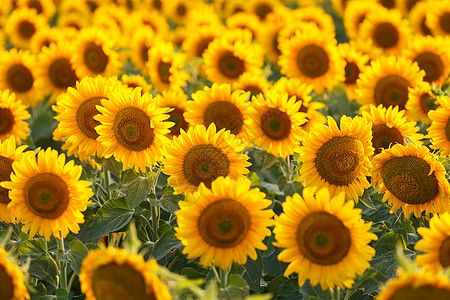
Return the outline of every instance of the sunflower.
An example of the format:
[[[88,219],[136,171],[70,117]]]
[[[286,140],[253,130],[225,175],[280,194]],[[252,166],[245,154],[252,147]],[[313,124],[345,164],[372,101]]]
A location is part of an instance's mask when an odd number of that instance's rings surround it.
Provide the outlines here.
[[[345,70],[345,80],[344,82],[347,94],[348,99],[352,100],[357,98],[356,91],[356,83],[358,78],[361,71],[369,61],[369,56],[360,52],[349,44],[347,43],[340,43],[338,47],[339,52],[344,59],[346,63]]]
[[[21,48],[29,49],[31,39],[33,35],[44,27],[48,26],[45,17],[37,14],[35,10],[26,8],[17,9],[12,12],[6,21],[5,27],[5,31],[12,45],[16,47]]]
[[[62,33],[61,29],[57,27],[44,27],[39,31],[34,34],[30,41],[30,48],[32,53],[37,53],[41,52],[43,48],[48,47],[53,43],[57,43],[58,41],[63,40],[64,36]]]
[[[237,82],[233,83],[232,88],[234,90],[242,90],[246,92],[250,92],[252,96],[255,95],[255,96],[261,93],[266,93],[270,89],[271,85],[266,77],[262,75],[253,73],[245,73],[240,76]]]
[[[22,231],[30,230],[29,235],[31,239],[38,233],[48,241],[52,235],[56,238],[65,237],[70,231],[76,234],[79,230],[79,224],[84,222],[82,211],[86,210],[90,198],[94,195],[90,187],[90,181],[79,180],[82,172],[82,167],[77,165],[72,161],[65,163],[66,158],[64,154],[60,154],[55,150],[50,148],[38,152],[37,160],[33,152],[26,152],[20,161],[14,162],[10,181],[1,182],[2,187],[10,189],[9,196],[11,200],[7,208],[16,208],[17,222],[23,222]]]
[[[152,97],[148,92],[142,95],[141,88],[135,88],[132,92],[122,87],[118,87],[109,95],[109,99],[101,99],[102,106],[97,106],[98,111],[102,114],[95,115],[94,119],[102,124],[94,128],[99,135],[97,139],[104,148],[103,154],[106,158],[114,156],[116,160],[123,163],[123,171],[129,167],[133,168],[137,171],[145,169],[161,159],[164,147],[168,140],[166,136],[170,131],[169,128],[175,125],[171,122],[163,122],[170,117],[164,113],[167,108],[157,108]]]
[[[245,10],[250,13],[257,16],[261,22],[265,21],[269,14],[273,13],[275,11],[281,6],[279,1],[275,0],[250,0],[245,3],[246,5]]]
[[[185,52],[188,59],[201,58],[204,52],[208,47],[209,44],[217,37],[219,37],[224,30],[223,26],[202,26],[195,29],[195,34],[191,34],[187,36],[182,45],[183,51]]]
[[[53,0],[18,0],[17,2],[17,6],[19,9],[22,8],[27,8],[32,9],[36,11],[38,15],[42,15],[46,17],[46,19],[49,19],[55,14],[56,8]]]
[[[430,5],[430,1],[421,1],[415,5],[412,9],[409,15],[409,18],[412,29],[415,33],[423,35],[423,36],[432,35],[431,29],[428,27],[427,22],[427,14],[429,11]],[[432,5],[433,5],[437,2],[435,1],[434,1]]]
[[[79,31],[84,28],[89,26],[93,24],[92,23],[90,19],[85,15],[81,15],[78,13],[69,13],[67,14],[63,14],[58,16],[57,23],[58,29],[62,29],[64,32],[71,31],[77,33],[76,35],[78,35],[78,31]]]
[[[449,199],[449,185],[446,179],[446,172],[444,166],[438,161],[437,156],[430,153],[427,147],[423,146],[419,147],[409,142],[406,146],[399,144],[394,145],[390,148],[384,150],[373,158],[372,181],[374,186],[379,186],[379,194],[384,192],[383,201],[387,201],[392,207],[389,213],[393,213],[401,207],[406,217],[413,213],[418,219],[423,211],[427,216],[431,213],[441,213],[450,210]]]
[[[124,33],[126,29],[127,21],[129,17],[129,13],[126,8],[122,7],[112,4],[102,5],[95,11],[93,18],[93,24],[95,25],[100,24],[96,22],[104,23],[101,20],[109,20],[115,22],[115,26],[113,25],[111,29],[117,30],[114,28],[117,28],[119,33]],[[108,26],[106,21],[104,24]]]
[[[246,8],[246,1],[244,0],[226,0],[222,1],[214,1],[215,6],[220,4],[220,7],[217,9],[222,13],[225,18],[228,18],[233,15],[240,12],[245,12]]]
[[[71,61],[79,78],[82,78],[86,76],[95,76],[99,75],[106,76],[111,76],[119,74],[122,64],[119,54],[115,51],[113,49],[115,42],[109,33],[97,27],[90,28],[83,28],[74,42],[74,50]]]
[[[398,144],[405,145],[405,137],[408,137],[413,142],[419,145],[422,144],[423,135],[418,132],[419,128],[414,121],[408,121],[404,110],[399,111],[398,106],[385,108],[381,104],[377,107],[370,105],[368,111],[363,111],[362,116],[368,121],[372,123],[372,144],[375,149],[375,155],[380,153],[383,149],[388,149],[391,145]]]
[[[408,101],[405,106],[406,112],[407,117],[411,120],[420,122],[425,125],[430,125],[432,121],[428,116],[428,112],[435,110],[439,107],[439,103],[437,102],[436,97],[431,91],[431,87],[429,83],[425,82],[422,84],[417,86],[413,89],[409,89]]]
[[[155,41],[155,43],[148,53],[149,58],[146,64],[147,70],[150,76],[151,82],[158,91],[173,89],[183,87],[187,85],[187,81],[190,80],[189,74],[183,69],[185,61],[185,55],[174,51],[174,44],[160,40],[159,41]]]
[[[270,200],[265,199],[265,194],[257,188],[251,189],[251,181],[243,176],[237,178],[221,177],[214,180],[209,190],[202,182],[199,189],[199,197],[194,204],[184,207],[176,212],[178,225],[176,235],[181,241],[185,247],[183,251],[189,259],[200,257],[200,264],[207,268],[212,264],[226,270],[230,267],[233,261],[239,264],[245,264],[249,255],[255,261],[257,257],[256,249],[266,250],[267,246],[261,241],[272,233],[267,227],[273,226],[273,212],[265,209],[272,204]]]
[[[169,117],[168,121],[172,122],[176,125],[170,128],[169,138],[179,135],[181,130],[187,131],[189,127],[188,123],[185,119],[184,114],[187,110],[187,102],[188,102],[186,94],[180,89],[170,90],[164,91],[160,94],[156,95],[155,99],[157,107],[166,108],[168,107],[174,110],[168,111]]]
[[[75,69],[71,63],[71,60],[73,48],[69,44],[59,43],[57,44],[52,44],[48,47],[44,48],[39,55],[37,70],[38,79],[43,80],[41,84],[43,93],[50,96],[49,102],[55,102],[57,96],[61,93],[66,92],[68,87],[74,87],[78,79]]]
[[[173,23],[178,24],[184,24],[187,20],[191,12],[194,8],[201,1],[195,0],[170,0],[172,1],[167,1],[167,5],[165,6],[164,11],[167,16]]]
[[[152,260],[146,262],[142,257],[137,254],[130,254],[122,249],[111,247],[104,249],[100,249],[90,250],[87,256],[83,261],[81,268],[79,277],[82,291],[86,296],[86,300],[115,299],[143,299],[170,300],[172,298],[166,287],[157,276],[154,272],[158,267],[156,261]]]
[[[408,272],[401,268],[398,268],[397,273],[398,277],[390,279],[385,286],[380,289],[380,293],[377,295],[376,300],[413,299],[450,299],[450,281],[445,275],[439,272],[433,272],[435,270],[425,269],[412,272]]]
[[[278,39],[281,31],[288,23],[290,19],[290,15],[282,15],[280,16],[276,14],[274,15],[270,14],[267,19],[262,25],[258,27],[257,37],[259,42],[262,46],[266,56],[269,61],[273,63],[277,63],[279,56],[281,52],[279,48],[279,43]]]
[[[15,93],[17,98],[21,99],[25,103],[23,104],[34,106],[42,99],[42,87],[39,80],[36,80],[38,77],[36,73],[36,56],[25,50],[17,50],[16,48],[12,48],[11,50],[0,53],[0,90],[4,90],[8,89]]]
[[[442,149],[441,155],[446,156],[450,155],[450,115],[450,97],[443,95],[440,96],[437,96],[437,100],[440,105],[440,107],[435,110],[429,111],[428,116],[431,120],[431,124],[428,128],[428,133],[427,138],[431,138],[431,149]]]
[[[360,34],[360,26],[365,19],[368,13],[376,11],[382,10],[382,7],[377,1],[373,0],[365,1],[353,0],[348,2],[347,7],[345,10],[343,20],[346,33],[348,37],[352,39],[357,38]]]
[[[80,82],[77,82],[75,88],[68,88],[68,92],[58,99],[56,106],[52,109],[58,114],[54,117],[59,123],[57,129],[53,134],[55,140],[64,141],[70,153],[84,153],[88,156],[102,156],[104,148],[97,139],[99,135],[94,128],[101,124],[93,118],[99,113],[98,107],[101,106],[102,99],[109,99],[110,92],[116,88],[119,83],[100,76],[95,77],[97,78],[87,77],[83,78]]]
[[[299,111],[302,103],[301,101],[296,101],[295,97],[288,98],[288,94],[279,92],[273,90],[263,95],[263,93],[253,97],[252,101],[247,113],[248,117],[245,123],[248,128],[249,135],[249,139],[259,147],[265,149],[271,154],[285,158],[289,155],[294,154],[294,150],[300,143],[306,133],[300,126],[306,122],[306,113]]]
[[[289,263],[284,273],[285,277],[294,272],[298,272],[298,280],[299,286],[303,285],[306,279],[310,280],[312,286],[320,284],[322,289],[338,287],[351,287],[357,275],[362,275],[370,266],[369,262],[375,254],[375,250],[368,244],[373,240],[377,240],[377,236],[369,231],[372,223],[365,223],[361,216],[361,209],[355,209],[352,201],[345,202],[345,193],[340,193],[333,197],[327,188],[320,189],[315,197],[312,190],[305,188],[303,192],[303,198],[298,194],[286,197],[286,201],[283,205],[283,213],[275,219],[275,246],[285,249],[278,256],[278,260]]]
[[[407,41],[410,36],[410,28],[408,20],[403,19],[401,13],[397,10],[390,10],[384,9],[382,10],[372,11],[366,15],[366,17],[360,27],[360,36],[359,38],[371,41],[373,49],[371,57],[378,57],[382,55],[394,55],[399,53],[401,49],[405,46]]]
[[[412,61],[417,62],[420,68],[425,71],[424,81],[431,83],[433,83],[438,86],[443,84],[450,74],[450,53],[445,50],[449,42],[440,37],[424,36],[418,35],[411,39],[410,42],[403,52],[404,56]]]
[[[227,130],[223,129],[217,132],[215,124],[211,123],[207,129],[204,125],[196,125],[189,128],[187,132],[180,130],[180,135],[173,138],[172,143],[166,147],[167,155],[163,161],[164,165],[163,173],[171,176],[168,179],[168,184],[173,187],[176,193],[192,193],[196,192],[200,183],[204,183],[206,187],[210,188],[213,181],[220,176],[229,176],[236,180],[240,175],[249,173],[247,167],[251,165],[246,154],[240,154],[244,149],[244,144]]]
[[[257,16],[250,13],[242,12],[240,12],[233,15],[226,19],[226,25],[229,30],[238,29],[248,30],[251,34],[252,36],[252,40],[256,39],[257,35],[259,31],[259,27],[262,26],[260,21],[258,17]]]
[[[393,56],[382,57],[372,61],[369,67],[363,69],[357,82],[356,99],[361,105],[368,104],[373,104],[377,106],[381,104],[385,107],[394,106],[398,106],[399,110],[403,110],[408,100],[408,89],[413,88],[422,83],[425,72],[419,68],[418,64],[403,57],[397,58]]]
[[[131,50],[129,56],[132,62],[137,69],[139,69],[144,76],[148,76],[148,71],[145,65],[148,61],[149,57],[148,52],[154,43],[156,37],[154,31],[148,26],[142,26],[137,28],[132,34],[130,40],[130,44]]]
[[[184,41],[189,34],[189,33],[186,26],[177,26],[176,28],[168,32],[167,37],[164,37],[173,44],[175,49],[181,49],[184,42]]]
[[[282,41],[280,45],[281,54],[279,58],[279,64],[281,67],[281,73],[289,77],[299,78],[304,82],[313,85],[315,92],[321,94],[324,90],[324,88],[331,89],[340,82],[345,81],[345,72],[344,74],[345,63],[344,59],[340,56],[337,48],[336,41],[332,35],[323,33],[315,25],[303,24],[304,29],[301,33],[297,32],[291,39]]]
[[[424,252],[424,254],[417,256],[415,262],[419,265],[424,266],[428,266],[435,270],[439,270],[441,268],[446,268],[450,266],[450,216],[449,212],[445,212],[445,213],[438,215],[437,214],[432,217],[429,223],[429,228],[423,227],[418,228],[417,231],[423,238],[417,242],[414,248],[416,250]]]
[[[164,15],[156,11],[139,10],[134,11],[129,19],[130,21],[127,27],[127,31],[129,35],[134,35],[140,28],[145,27],[150,27],[156,35],[165,36],[167,35],[170,29],[166,19]]]
[[[421,2],[426,2],[422,0],[395,0],[397,1],[397,5],[400,10],[406,16],[408,16],[412,10],[417,4]]]
[[[328,126],[318,124],[311,129],[308,136],[303,140],[303,146],[299,148],[300,155],[299,162],[303,162],[300,173],[299,181],[303,182],[305,187],[315,187],[319,188],[326,187],[330,190],[332,197],[343,191],[347,199],[358,201],[366,188],[370,187],[370,183],[367,180],[366,176],[370,176],[370,172],[371,164],[369,158],[374,152],[372,145],[372,135],[371,124],[364,118],[356,116],[353,119],[344,115],[340,120],[340,131],[333,117],[328,116]]]
[[[302,7],[292,11],[292,22],[301,22],[312,23],[318,27],[319,31],[327,34],[334,35],[335,33],[335,26],[332,17],[324,11],[324,9],[319,6],[310,5],[310,6]]]
[[[442,1],[433,1],[431,6],[428,6],[426,17],[426,24],[434,35],[445,36],[450,35],[450,1],[446,0]]]
[[[2,299],[8,299],[19,300],[30,299],[30,296],[27,290],[25,283],[25,279],[22,271],[18,268],[16,264],[8,259],[8,253],[4,249],[0,248],[0,278],[2,278]]]
[[[248,133],[244,124],[248,118],[247,113],[248,103],[245,102],[249,97],[251,93],[237,90],[232,93],[230,84],[222,84],[214,83],[211,88],[205,86],[203,89],[196,92],[191,95],[194,101],[190,101],[186,103],[187,110],[184,114],[186,121],[192,125],[203,124],[206,128],[213,122],[218,130],[224,129],[229,131],[244,142],[248,140]]]
[[[188,16],[187,21],[185,25],[188,31],[190,32],[194,31],[203,26],[210,27],[223,27],[223,23],[221,19],[217,13],[214,9],[213,5],[205,3],[201,1],[196,3],[196,4],[191,10]]]
[[[6,181],[10,181],[10,176],[13,171],[12,165],[14,161],[18,161],[22,158],[23,152],[27,147],[26,145],[21,146],[16,148],[16,142],[13,136],[12,136],[0,143],[0,182]],[[0,186],[0,222],[11,223],[15,221],[15,210],[7,207],[11,200],[8,195],[8,190]]]
[[[295,95],[297,101],[301,101],[301,105],[298,112],[302,112],[306,113],[306,117],[307,121],[301,125],[304,130],[308,132],[311,127],[317,123],[321,124],[325,124],[327,120],[325,116],[317,110],[325,108],[325,104],[321,102],[312,101],[311,93],[313,89],[312,85],[304,83],[299,79],[295,78],[291,78],[281,77],[278,81],[273,84],[273,89],[280,93],[287,92],[288,94],[288,99]]]
[[[0,141],[4,141],[10,137],[13,136],[17,145],[21,145],[23,140],[24,140],[28,137],[29,125],[25,120],[29,119],[31,116],[27,110],[25,105],[18,99],[16,99],[15,94],[10,92],[9,90],[5,90],[1,93],[0,110]]]
[[[132,90],[137,87],[141,87],[142,88],[141,93],[142,91],[142,94],[150,92],[152,87],[146,80],[143,76],[139,75],[132,75],[122,74],[121,78],[120,79],[123,84]]]
[[[331,0],[332,7],[338,16],[342,17],[349,3],[349,1],[345,0]],[[312,1],[314,2],[315,5],[316,3],[316,1]],[[299,0],[298,2],[300,2]]]
[[[236,82],[241,75],[245,73],[256,73],[260,74],[263,61],[262,52],[260,52],[260,48],[252,44],[238,40],[231,44],[227,38],[217,38],[210,43],[207,49],[203,52],[203,56],[205,64],[205,72],[207,77],[211,82],[224,83],[231,83]]]

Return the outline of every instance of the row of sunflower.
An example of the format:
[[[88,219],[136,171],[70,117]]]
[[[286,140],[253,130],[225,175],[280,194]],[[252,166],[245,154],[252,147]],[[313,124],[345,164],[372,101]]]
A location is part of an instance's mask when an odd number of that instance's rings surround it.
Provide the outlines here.
[[[450,265],[450,191],[448,173],[450,102],[448,80],[450,73],[450,2],[446,0],[296,1],[258,0],[185,1],[115,0],[6,0],[0,8],[0,140],[1,185],[0,190],[0,299],[117,299],[192,299],[238,299],[361,298],[393,299],[407,297],[449,299],[450,281],[442,270]]]

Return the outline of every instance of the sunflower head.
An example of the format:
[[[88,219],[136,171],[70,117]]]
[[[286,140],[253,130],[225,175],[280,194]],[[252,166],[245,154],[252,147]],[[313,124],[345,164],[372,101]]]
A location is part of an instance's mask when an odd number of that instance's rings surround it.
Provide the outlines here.
[[[241,176],[236,179],[228,177],[219,177],[212,182],[210,189],[202,183],[199,189],[198,199],[192,205],[184,207],[176,212],[178,219],[177,236],[185,246],[183,253],[187,254],[189,259],[200,257],[200,263],[206,267],[213,264],[227,270],[234,261],[240,264],[245,264],[248,255],[255,260],[257,256],[255,249],[268,249],[261,241],[271,233],[268,227],[273,225],[272,210],[265,210],[271,203],[258,188],[250,189],[251,181],[245,177]]]
[[[375,250],[368,244],[373,240],[377,240],[377,236],[369,231],[372,223],[365,223],[361,218],[361,209],[354,209],[354,201],[345,202],[345,194],[341,193],[334,197],[330,197],[330,192],[326,188],[319,190],[315,196],[312,189],[304,188],[303,193],[303,198],[298,194],[294,194],[292,197],[288,196],[283,206],[283,213],[275,219],[275,227],[274,231],[277,242],[273,243],[278,247],[285,248],[278,256],[279,261],[290,263],[283,275],[287,276],[294,272],[298,273],[299,286],[303,285],[308,278],[313,286],[320,284],[324,290],[330,287],[351,287],[357,275],[362,274],[370,266],[369,262],[375,254]]]
[[[1,285],[2,289],[1,291],[1,295],[3,299],[30,299],[30,296],[27,290],[25,283],[25,279],[22,271],[18,268],[17,264],[13,262],[8,258],[8,254],[5,250],[0,248],[0,277],[2,280]]]
[[[22,159],[13,164],[13,174],[11,174],[11,181],[2,181],[1,186],[11,190],[9,193],[11,200],[7,208],[14,207],[17,213],[17,222],[23,222],[22,230],[30,230],[30,237],[34,237],[37,232],[48,241],[52,235],[57,238],[65,237],[69,232],[79,233],[79,223],[84,223],[84,217],[82,213],[87,207],[89,199],[93,194],[88,181],[79,180],[83,167],[74,165],[73,160],[65,164],[65,154],[60,154],[55,150],[49,148],[39,152],[36,159],[34,152],[26,152]]]
[[[172,298],[167,289],[154,272],[158,268],[156,262],[152,260],[146,262],[142,257],[137,254],[130,254],[122,249],[111,247],[104,249],[98,249],[89,251],[88,255],[83,261],[79,276],[82,291],[86,296],[87,300],[120,298],[123,299],[144,299],[171,300]]]
[[[407,218],[412,212],[418,219],[424,211],[427,216],[431,213],[441,213],[449,209],[449,185],[445,177],[446,173],[445,168],[425,146],[418,147],[412,143],[405,145],[397,144],[375,156],[372,161],[373,165],[372,176],[373,185],[379,185],[379,194],[384,192],[383,201],[387,201],[392,207],[390,214],[401,208]]]
[[[1,93],[0,112],[0,141],[3,141],[7,139],[12,136],[15,138],[17,146],[18,145],[22,144],[22,140],[24,140],[28,137],[29,125],[25,120],[29,119],[30,115],[21,101],[15,98],[15,94],[10,92],[9,90],[5,90]]]
[[[437,96],[437,102],[439,103],[440,107],[435,110],[429,111],[428,116],[431,120],[431,124],[428,128],[428,133],[427,137],[431,139],[431,149],[440,149],[444,150],[439,154],[447,156],[450,154],[450,149],[448,148],[450,145],[450,97],[443,95],[439,95],[441,96]]]
[[[229,176],[235,179],[241,175],[249,172],[247,167],[251,164],[247,162],[248,156],[240,153],[244,148],[244,144],[227,130],[223,129],[217,132],[215,124],[211,123],[207,129],[204,125],[196,125],[189,128],[187,132],[180,130],[180,135],[173,138],[172,143],[166,148],[167,154],[164,160],[164,168],[163,172],[169,175],[168,183],[174,188],[176,193],[188,192],[191,193],[196,192],[201,182],[209,189],[213,181],[220,176]]]

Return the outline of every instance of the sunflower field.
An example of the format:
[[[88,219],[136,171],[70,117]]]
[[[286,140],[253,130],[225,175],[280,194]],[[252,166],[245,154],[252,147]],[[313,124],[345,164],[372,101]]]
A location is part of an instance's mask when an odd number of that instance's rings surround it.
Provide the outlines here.
[[[450,0],[2,0],[0,7],[0,300],[89,300],[244,299],[403,300],[450,300]]]

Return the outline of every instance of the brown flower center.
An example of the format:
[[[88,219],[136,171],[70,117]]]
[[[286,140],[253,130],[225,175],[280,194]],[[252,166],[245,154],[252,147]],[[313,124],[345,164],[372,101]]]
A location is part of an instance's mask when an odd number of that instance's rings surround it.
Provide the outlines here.
[[[206,37],[205,37],[200,41],[199,42],[196,48],[196,56],[201,58],[204,52],[208,47],[210,43],[214,40],[214,37],[210,36]]]
[[[260,123],[260,127],[266,136],[273,140],[282,140],[288,137],[291,131],[291,121],[289,115],[285,112],[282,111],[277,108],[269,108],[261,117]]]
[[[28,3],[28,7],[36,10],[38,14],[41,14],[43,12],[43,8],[40,2],[41,1],[35,0],[29,0]]]
[[[230,199],[221,199],[210,204],[205,208],[203,210],[198,220],[198,228],[200,234],[206,243],[212,246],[220,248],[230,248],[239,244],[245,239],[250,228],[252,221],[248,210],[238,201]]]
[[[8,69],[7,74],[7,80],[8,84],[14,92],[23,93],[27,92],[32,88],[34,81],[33,75],[29,69],[25,66],[21,64],[15,64]]]
[[[443,268],[450,266],[450,236],[447,237],[447,238],[443,240],[439,249],[439,261]]]
[[[450,290],[437,286],[427,285],[416,287],[412,285],[417,283],[413,282],[396,290],[394,294],[388,300],[402,300],[425,299],[450,299]]]
[[[444,12],[439,18],[439,23],[440,27],[446,34],[450,34],[450,12]]]
[[[321,47],[317,45],[311,44],[310,45],[304,46],[299,52],[297,56],[297,65],[301,73],[306,76],[312,78],[316,78],[326,74],[329,68],[329,58],[327,52]]]
[[[374,94],[374,99],[377,106],[381,103],[384,107],[395,106],[399,106],[399,110],[405,110],[405,105],[408,99],[408,88],[410,87],[410,83],[404,78],[398,75],[388,75],[380,79],[379,79],[375,87]]]
[[[119,111],[114,118],[113,127],[114,136],[121,145],[126,148],[133,151],[139,151],[147,149],[153,144],[154,138],[154,133],[151,124],[150,117],[141,109],[134,107],[126,107]]]
[[[321,146],[317,153],[315,161],[315,166],[322,179],[332,184],[341,186],[350,184],[357,178],[361,168],[364,155],[364,147],[361,141],[355,138],[347,136],[335,136]]]
[[[132,266],[125,263],[119,264],[115,262],[112,262],[105,265],[100,266],[94,270],[91,279],[91,288],[96,299],[111,299],[134,300],[146,299],[153,300],[157,299],[153,293],[147,294],[147,289],[144,277],[142,273],[138,271]]]
[[[170,74],[171,63],[164,62],[160,61],[158,65],[158,71],[161,82],[165,83],[166,84],[170,84],[170,78],[171,72]]]
[[[426,16],[425,14],[422,18],[422,20],[420,24],[420,28],[422,35],[430,35],[432,34],[430,29],[426,24]]]
[[[427,93],[425,93],[420,96],[420,106],[423,112],[423,113],[428,114],[429,111],[432,110],[436,110],[438,107],[434,98],[430,97],[431,96]]]
[[[186,131],[188,127],[188,124],[185,119],[183,115],[185,111],[179,108],[175,107],[173,111],[169,112],[170,117],[169,117],[168,121],[174,122],[175,124],[174,126],[170,128],[171,134],[177,137],[180,133],[180,129],[182,129]]]
[[[355,84],[357,79],[358,79],[360,72],[360,70],[358,66],[355,62],[347,62],[345,69],[345,79],[344,83],[347,84]]]
[[[445,134],[448,141],[450,141],[450,117],[447,121],[445,128]]]
[[[428,203],[434,199],[439,194],[439,185],[434,172],[429,175],[430,171],[430,167],[426,161],[421,158],[414,156],[405,156],[403,157],[395,157],[385,162],[381,170],[383,182],[388,190],[390,192],[398,199],[402,202],[415,205]]]
[[[394,47],[398,44],[399,40],[399,33],[397,29],[392,23],[388,22],[383,22],[379,24],[378,24],[375,29],[373,33],[373,39],[376,45],[384,49],[388,49],[389,48]]]
[[[73,70],[69,60],[65,58],[59,58],[52,62],[49,68],[48,74],[50,79],[55,86],[59,88],[64,89],[75,86],[77,79],[77,77],[74,70]]]
[[[10,176],[13,171],[12,165],[13,161],[9,158],[2,156],[0,156],[0,182],[6,181],[10,181]],[[11,201],[8,195],[9,190],[5,188],[1,187],[0,188],[0,203],[4,204],[8,204]]]
[[[390,9],[395,8],[395,0],[379,0],[380,4],[386,8]]]
[[[161,10],[162,8],[162,4],[161,0],[153,0],[152,3],[153,8],[157,10]]]
[[[144,63],[147,62],[149,57],[148,56],[148,52],[150,48],[147,45],[143,44],[141,46],[141,58]]]
[[[419,2],[422,0],[407,0],[406,3],[406,7],[408,12],[410,12],[413,7]]]
[[[228,78],[234,79],[239,77],[239,76],[245,72],[245,64],[243,60],[235,56],[234,56],[232,52],[227,52],[221,57],[220,58],[218,62],[218,67],[221,74]]]
[[[61,216],[65,212],[70,200],[69,191],[66,184],[63,179],[57,175],[52,173],[40,173],[29,179],[26,184],[23,190],[23,194],[26,205],[33,213],[33,214],[46,219],[55,219]]]
[[[184,4],[181,3],[177,6],[176,11],[177,15],[181,17],[185,16],[187,12],[186,6]]]
[[[186,154],[184,158],[183,167],[184,176],[189,182],[195,186],[199,186],[202,181],[206,187],[211,188],[211,183],[220,176],[226,177],[230,172],[230,162],[227,156],[221,149],[209,144],[202,145],[198,145],[191,148]]]
[[[76,118],[78,126],[82,133],[91,139],[95,139],[99,136],[95,129],[95,127],[101,124],[101,123],[93,119],[95,115],[100,114],[96,107],[97,105],[101,106],[101,100],[105,98],[101,97],[93,97],[84,101],[79,107],[77,111]]]
[[[14,116],[9,108],[0,108],[0,135],[4,135],[10,133],[15,123]]]
[[[19,25],[18,32],[19,30],[20,35],[26,39],[29,39],[35,34],[36,30],[35,25],[31,22],[27,20],[22,20]]]
[[[440,56],[435,53],[431,52],[425,52],[420,54],[414,59],[419,65],[420,69],[424,70],[426,74],[423,79],[425,81],[430,83],[434,81],[439,79],[442,75],[444,71],[444,64]]]
[[[271,6],[265,3],[260,3],[255,9],[255,13],[259,18],[261,21],[265,20],[266,16],[273,11]]]
[[[94,73],[100,74],[105,70],[108,63],[109,58],[105,53],[101,45],[98,45],[94,42],[89,42],[86,46],[83,54],[84,62],[87,68]]]
[[[14,285],[13,281],[11,277],[4,266],[0,264],[0,291],[2,291],[1,295],[2,299],[14,299]]]
[[[237,134],[241,131],[244,124],[244,119],[242,114],[238,107],[234,104],[230,102],[226,101],[217,101],[212,103],[208,105],[203,114],[203,118],[205,127],[208,127],[213,122],[216,126],[218,131],[224,128],[231,131],[232,134]]]
[[[333,215],[327,212],[313,212],[302,219],[297,229],[296,235],[297,237],[297,243],[301,254],[314,263],[325,266],[336,264],[346,257],[351,245],[351,239],[350,232],[340,219]]]
[[[373,135],[372,142],[373,146],[375,149],[375,154],[379,153],[384,149],[389,149],[390,145],[399,144],[404,144],[404,138],[397,128],[389,127],[384,124],[379,124],[372,127],[372,131]]]

